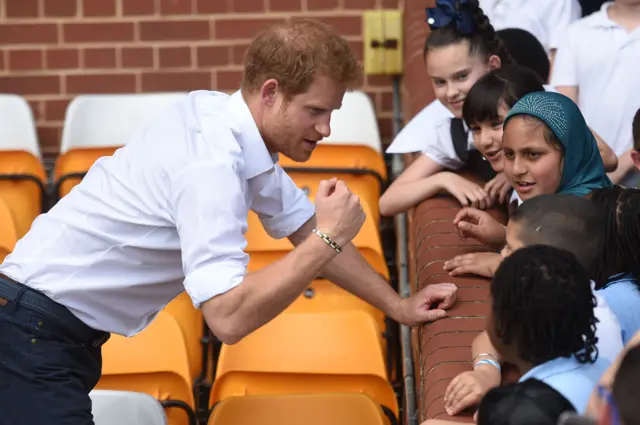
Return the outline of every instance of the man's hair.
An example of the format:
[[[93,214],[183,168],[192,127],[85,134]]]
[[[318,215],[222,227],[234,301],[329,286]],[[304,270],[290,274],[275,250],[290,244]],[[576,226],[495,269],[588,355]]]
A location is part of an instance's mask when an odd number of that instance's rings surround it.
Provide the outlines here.
[[[258,34],[251,43],[246,54],[243,77],[241,87],[244,92],[253,93],[259,90],[266,80],[273,79],[277,80],[283,93],[289,98],[306,91],[317,75],[325,76],[338,83],[345,84],[348,90],[357,89],[362,85],[363,79],[362,69],[349,44],[344,38],[337,34],[333,28],[317,20],[298,18],[294,18],[269,27]]]
[[[604,211],[604,219],[601,226],[604,236],[604,243],[598,256],[591,269],[593,278],[596,283],[596,290],[606,286],[612,276],[622,273],[632,273],[638,283],[640,278],[640,193],[637,189],[614,186],[613,187],[593,190],[591,196],[591,202]]]
[[[604,239],[604,216],[600,208],[585,198],[570,194],[557,193],[553,194],[537,196],[522,203],[510,217],[510,221],[518,224],[518,236],[524,245],[544,244],[569,251],[575,256],[583,267],[588,270],[600,252]]]
[[[571,252],[550,246],[535,245],[517,250],[503,261],[497,270],[491,285],[492,307],[496,335],[505,344],[516,344],[518,356],[521,360],[539,365],[556,358],[573,356],[581,363],[594,363],[597,357],[596,319],[594,315],[595,301],[587,271],[580,264]]]
[[[634,117],[632,125],[633,143],[634,149],[638,151],[640,151],[640,110],[639,108]]]
[[[612,392],[614,403],[620,417],[620,422],[625,425],[640,425],[640,408],[637,402],[637,387],[640,380],[640,346],[635,346],[628,351],[624,356],[616,373],[612,387]]]

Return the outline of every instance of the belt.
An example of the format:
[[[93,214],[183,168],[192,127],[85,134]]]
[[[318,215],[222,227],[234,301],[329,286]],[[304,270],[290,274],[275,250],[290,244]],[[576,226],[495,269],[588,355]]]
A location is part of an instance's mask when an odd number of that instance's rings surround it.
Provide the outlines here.
[[[3,298],[10,302],[15,302],[18,297],[20,289],[24,289],[24,292],[18,303],[21,306],[55,320],[61,325],[69,330],[84,342],[89,342],[93,347],[98,347],[105,343],[110,337],[110,333],[95,330],[85,324],[62,305],[52,300],[41,292],[15,281],[7,276],[0,274],[0,298]]]

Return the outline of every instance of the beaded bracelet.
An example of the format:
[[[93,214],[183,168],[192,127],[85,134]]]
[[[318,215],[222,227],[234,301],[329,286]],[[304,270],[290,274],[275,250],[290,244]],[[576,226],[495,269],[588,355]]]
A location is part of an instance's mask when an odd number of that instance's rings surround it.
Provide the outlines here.
[[[501,371],[501,367],[499,363],[497,361],[489,359],[483,359],[485,360],[481,360],[474,364],[474,371],[479,365],[484,364],[489,364],[497,368],[500,373]]]
[[[342,248],[329,237],[329,236],[322,232],[316,229],[311,230],[317,235],[332,248],[338,253],[342,253]]]
[[[499,361],[498,357],[496,355],[489,353],[481,353],[474,356],[472,360],[474,360],[478,358],[479,357],[485,356],[490,357],[497,361]]]

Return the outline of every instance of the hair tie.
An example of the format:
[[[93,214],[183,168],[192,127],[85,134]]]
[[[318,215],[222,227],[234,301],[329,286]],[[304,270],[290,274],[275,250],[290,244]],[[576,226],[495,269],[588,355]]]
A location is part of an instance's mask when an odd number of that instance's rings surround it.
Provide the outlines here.
[[[455,21],[455,26],[458,33],[462,35],[469,35],[474,33],[476,28],[475,21],[472,12],[470,0],[436,0],[436,8],[426,8],[427,16],[426,22],[430,25],[430,29],[437,29],[446,26]]]

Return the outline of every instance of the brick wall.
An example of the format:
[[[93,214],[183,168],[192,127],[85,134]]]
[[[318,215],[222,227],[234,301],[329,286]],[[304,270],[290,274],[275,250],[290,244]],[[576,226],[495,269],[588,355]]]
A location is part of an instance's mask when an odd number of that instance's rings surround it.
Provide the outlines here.
[[[231,91],[237,88],[241,73],[243,56],[248,42],[257,31],[265,25],[293,15],[318,18],[336,27],[353,45],[361,58],[363,53],[362,32],[362,10],[378,8],[397,8],[400,0],[1,0],[0,5],[0,92],[17,93],[29,100],[37,120],[39,138],[45,156],[50,159],[57,155],[65,109],[69,101],[78,94],[212,89]],[[367,79],[365,89],[372,97],[377,108],[382,136],[388,141],[392,132],[390,79],[374,76]]]

